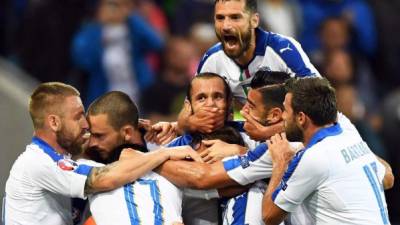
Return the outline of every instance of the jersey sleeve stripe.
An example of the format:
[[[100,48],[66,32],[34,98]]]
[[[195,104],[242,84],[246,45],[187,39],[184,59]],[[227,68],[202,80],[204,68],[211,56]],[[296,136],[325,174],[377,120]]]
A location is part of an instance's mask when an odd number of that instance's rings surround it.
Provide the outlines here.
[[[241,160],[237,157],[230,159],[223,162],[223,164],[225,171],[229,171],[234,169],[240,166],[241,164]]]
[[[285,172],[283,176],[280,184],[273,193],[272,196],[274,202],[276,197],[282,189],[286,189],[287,183],[287,182],[290,178],[294,172],[305,152],[312,147],[312,146],[328,136],[334,136],[339,134],[342,133],[342,129],[339,123],[336,123],[335,125],[325,128],[320,129],[311,139],[307,147],[299,151],[298,151],[290,163],[289,163],[287,171]]]
[[[278,55],[291,71],[293,71],[296,75],[301,77],[313,75],[320,75],[315,68],[311,63],[307,55],[302,50],[300,45],[294,40],[277,34],[273,34],[269,39],[268,46],[272,48],[277,55]]]
[[[197,70],[197,74],[199,74],[200,73],[202,68],[204,64],[210,56],[219,51],[222,50],[222,44],[220,43],[218,43],[212,47],[205,53],[198,66]]]
[[[57,153],[56,152],[51,146],[41,139],[37,137],[33,137],[32,139],[32,143],[39,146],[43,151],[45,153],[55,162],[59,161],[59,160],[63,159],[63,156]]]
[[[265,50],[267,46],[268,42],[269,33],[259,28],[258,28],[254,31],[256,31],[256,42],[255,55],[263,56],[265,54]]]
[[[274,201],[279,192],[283,189],[286,189],[286,183],[289,179],[295,170],[300,161],[303,156],[306,149],[303,149],[296,153],[295,157],[292,160],[289,164],[288,167],[287,171],[284,174],[281,182],[277,188],[273,193],[272,196],[272,200]]]
[[[43,152],[49,156],[54,162],[57,162],[63,159],[64,159],[63,155],[57,153],[51,146],[41,139],[37,137],[33,137],[32,139],[32,143],[38,145]],[[80,164],[77,168],[72,171],[76,173],[78,174],[88,176],[93,167],[88,165]]]
[[[82,165],[79,165],[77,169],[74,170],[74,172],[81,175],[86,175],[87,177],[93,168],[92,166],[86,165],[80,164]]]
[[[167,143],[167,147],[174,147],[186,145],[190,145],[192,141],[192,139],[191,135],[187,134],[185,134],[181,136],[176,138],[168,144]]]
[[[248,151],[245,155],[240,156],[236,156],[233,158],[223,161],[224,168],[227,172],[234,169],[239,167],[240,165],[243,169],[244,168],[248,167],[249,161],[253,162],[257,160],[264,154],[265,154],[268,149],[268,146],[264,143],[263,143],[259,145],[253,150]]]

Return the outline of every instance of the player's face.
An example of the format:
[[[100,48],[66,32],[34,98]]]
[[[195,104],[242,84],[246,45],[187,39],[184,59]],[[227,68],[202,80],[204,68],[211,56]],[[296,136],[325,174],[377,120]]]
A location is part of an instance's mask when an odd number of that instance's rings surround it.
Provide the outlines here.
[[[251,117],[262,126],[266,126],[267,124],[266,118],[267,118],[268,113],[265,107],[262,97],[261,93],[259,91],[252,89],[250,89],[250,90],[247,97],[247,101],[242,110],[247,113]],[[265,140],[264,134],[252,123],[247,120],[245,120],[244,127],[245,130],[248,135],[254,140],[261,141]]]
[[[209,79],[195,79],[192,81],[191,102],[193,113],[195,113],[202,108],[207,107],[212,108],[216,108],[222,110],[226,112],[227,108],[227,103],[225,89],[223,81],[219,78],[211,78]]]
[[[62,124],[60,130],[56,132],[57,143],[62,147],[68,152],[73,155],[77,155],[81,153],[83,145],[87,141],[88,137],[87,133],[89,126],[84,114],[84,109],[80,97],[75,96],[66,97],[62,107],[63,113],[61,117]]]
[[[287,93],[285,97],[284,103],[284,111],[282,115],[284,122],[285,132],[288,140],[294,142],[303,142],[304,139],[303,132],[300,126],[297,122],[296,120],[296,116],[293,111],[292,104],[292,97],[293,97],[291,93]]]
[[[222,44],[224,52],[230,57],[234,59],[241,57],[249,49],[252,39],[254,40],[256,38],[252,38],[253,33],[253,29],[251,25],[251,19],[252,15],[245,9],[245,1],[218,1],[215,5],[215,13],[214,18],[216,35]]]
[[[114,149],[120,145],[124,144],[124,139],[121,133],[113,128],[110,124],[108,120],[108,116],[105,114],[100,114],[98,115],[89,115],[88,118],[90,126],[90,130],[91,134],[89,142],[89,146],[92,150],[96,151],[103,160],[108,160],[109,157]]]

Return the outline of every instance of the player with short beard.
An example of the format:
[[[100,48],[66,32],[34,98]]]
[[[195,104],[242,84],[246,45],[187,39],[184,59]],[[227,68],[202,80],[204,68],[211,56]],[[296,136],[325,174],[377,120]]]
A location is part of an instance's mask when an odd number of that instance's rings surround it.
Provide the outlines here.
[[[6,184],[5,213],[5,224],[72,225],[71,198],[75,197],[84,199],[88,194],[115,189],[140,177],[145,171],[153,169],[161,163],[169,159],[182,159],[190,156],[201,161],[200,156],[189,147],[174,149],[161,149],[134,157],[127,156],[123,159],[103,167],[94,167],[73,161],[71,157],[79,153],[89,137],[88,132],[89,125],[85,117],[84,110],[78,91],[72,86],[57,82],[42,83],[33,91],[29,104],[29,112],[32,119],[34,130],[34,136],[31,143],[27,145],[26,150],[15,160]]]
[[[277,134],[267,141],[273,166],[270,182],[263,199],[263,219],[266,225],[276,225],[281,223],[289,212],[294,212],[301,204],[306,209],[311,219],[311,224],[351,224],[355,225],[368,224],[390,224],[387,212],[384,190],[393,186],[393,175],[387,163],[374,155],[350,121],[337,111],[336,103],[335,90],[325,78],[304,78],[302,79],[291,79],[285,83],[287,91],[284,102],[284,110],[282,116],[285,122],[285,133]],[[293,156],[294,152],[288,141],[301,141],[304,147]]]
[[[301,77],[310,76],[320,76],[319,72],[315,69],[297,41],[292,38],[270,32],[265,31],[259,28],[259,15],[257,12],[257,0],[215,0],[214,23],[216,34],[220,42],[210,48],[204,55],[198,66],[197,74],[208,72],[215,73],[225,78],[231,88],[237,108],[241,108],[245,104],[251,79],[258,70],[262,67],[268,68],[271,71],[278,71],[287,73],[293,76]],[[180,115],[178,121],[179,129],[192,131],[209,132],[221,127],[220,120],[221,114],[219,110],[215,108],[211,108],[207,111],[189,115],[183,111]],[[276,126],[270,126],[271,129],[277,130]],[[199,119],[204,121],[198,124]]]

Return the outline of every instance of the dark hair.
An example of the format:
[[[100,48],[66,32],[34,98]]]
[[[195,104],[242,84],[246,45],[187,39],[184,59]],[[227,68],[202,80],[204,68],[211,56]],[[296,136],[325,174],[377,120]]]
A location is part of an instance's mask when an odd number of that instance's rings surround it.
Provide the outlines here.
[[[204,72],[206,73],[200,73],[193,78],[189,84],[187,89],[186,96],[186,97],[189,101],[191,104],[192,98],[192,85],[194,80],[199,79],[209,79],[216,78],[220,79],[223,83],[224,84],[224,88],[227,104],[229,105],[232,98],[232,92],[225,78],[217,74],[209,72]]]
[[[138,128],[138,123],[139,113],[137,107],[127,94],[119,91],[111,91],[101,96],[91,103],[88,109],[88,116],[94,115],[105,114],[108,116],[108,120],[110,124],[115,130],[119,130],[123,126],[127,125],[131,125],[135,128]]]
[[[262,96],[263,102],[264,103],[264,107],[267,111],[272,108],[277,107],[283,110],[283,102],[285,98],[286,92],[285,86],[284,83],[280,83],[282,84],[268,85],[260,88],[255,91],[259,91]]]
[[[256,13],[257,11],[257,0],[244,0],[245,2],[245,9],[250,12],[252,13]],[[217,2],[231,1],[229,0],[215,0],[214,6]],[[240,0],[235,0],[238,1],[242,1]]]
[[[234,128],[230,126],[225,126],[212,132],[207,134],[205,133],[196,132],[190,135],[192,136],[191,146],[195,146],[201,142],[203,140],[211,140],[218,139],[227,143],[231,144],[235,144],[243,146],[245,146],[244,140],[243,139],[239,132]]]
[[[272,71],[265,67],[262,67],[255,73],[251,81],[250,86],[253,89],[259,88],[268,85],[282,84],[291,77],[289,74],[285,72],[276,71]]]
[[[285,85],[287,92],[293,94],[291,105],[293,109],[294,113],[304,112],[313,122],[316,126],[321,126],[336,122],[337,116],[337,109],[336,102],[335,89],[331,86],[329,82],[326,78],[316,77],[308,77],[306,78],[299,78],[297,79],[293,78],[288,80]]]

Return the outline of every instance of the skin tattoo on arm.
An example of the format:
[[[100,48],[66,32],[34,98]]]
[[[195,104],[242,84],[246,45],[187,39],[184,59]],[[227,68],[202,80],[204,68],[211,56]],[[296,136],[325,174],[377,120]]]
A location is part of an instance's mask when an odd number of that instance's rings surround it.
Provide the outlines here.
[[[106,166],[100,167],[94,167],[91,171],[86,181],[84,189],[85,195],[92,194],[98,191],[98,190],[95,186],[96,181],[97,181],[103,178],[112,168],[116,166],[116,163],[113,163]]]

